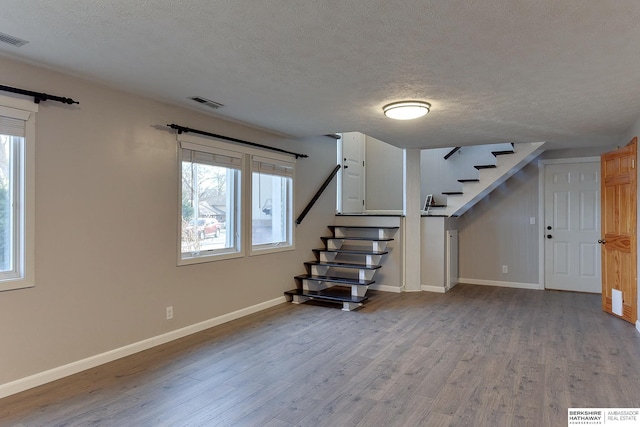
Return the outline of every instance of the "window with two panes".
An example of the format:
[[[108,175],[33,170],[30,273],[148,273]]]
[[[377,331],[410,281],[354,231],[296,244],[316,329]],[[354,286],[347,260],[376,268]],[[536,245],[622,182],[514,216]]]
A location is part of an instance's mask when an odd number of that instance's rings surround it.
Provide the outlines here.
[[[188,264],[241,256],[245,256],[244,243],[246,237],[249,254],[255,254],[283,250],[293,247],[293,224],[292,217],[294,162],[279,156],[274,158],[254,154],[258,151],[217,141],[204,140],[192,137],[187,141],[181,141],[180,179],[181,223],[179,264]],[[245,213],[244,205],[248,206]]]

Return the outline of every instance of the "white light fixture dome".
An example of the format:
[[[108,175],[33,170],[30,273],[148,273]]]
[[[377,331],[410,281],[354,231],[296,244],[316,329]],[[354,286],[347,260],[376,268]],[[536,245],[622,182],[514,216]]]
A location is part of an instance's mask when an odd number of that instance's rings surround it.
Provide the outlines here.
[[[383,107],[383,112],[387,117],[398,120],[409,120],[421,117],[427,114],[430,110],[432,104],[422,101],[401,101],[388,104]]]

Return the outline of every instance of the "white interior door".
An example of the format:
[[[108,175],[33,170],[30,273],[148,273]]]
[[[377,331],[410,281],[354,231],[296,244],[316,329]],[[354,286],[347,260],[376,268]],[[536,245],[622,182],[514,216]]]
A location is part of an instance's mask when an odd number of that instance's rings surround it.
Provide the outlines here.
[[[550,164],[545,166],[545,216],[544,220],[545,288],[552,289],[596,293],[601,293],[601,269],[600,248],[598,242],[600,234],[600,162],[577,163]]]
[[[357,132],[349,132],[342,135],[342,159],[341,180],[342,184],[341,193],[341,213],[364,213],[364,181],[365,173],[364,166],[365,136]]]

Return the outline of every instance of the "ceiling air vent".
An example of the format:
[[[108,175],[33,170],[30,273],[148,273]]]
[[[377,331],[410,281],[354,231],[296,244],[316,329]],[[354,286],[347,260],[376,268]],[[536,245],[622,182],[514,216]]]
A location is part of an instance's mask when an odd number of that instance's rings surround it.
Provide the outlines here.
[[[218,109],[224,106],[223,104],[201,97],[196,97],[191,97],[190,99],[197,102],[205,105],[213,109]]]
[[[6,43],[16,47],[20,47],[28,43],[30,43],[29,42],[7,34],[1,33],[0,34],[0,42]]]

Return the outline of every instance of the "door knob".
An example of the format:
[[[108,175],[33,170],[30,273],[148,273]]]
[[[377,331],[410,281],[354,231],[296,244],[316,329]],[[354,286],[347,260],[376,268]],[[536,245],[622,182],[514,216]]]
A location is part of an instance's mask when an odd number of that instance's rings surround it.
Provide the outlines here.
[[[598,242],[600,244],[604,244],[607,242],[603,239],[599,239]]]
[[[343,170],[344,169],[348,168],[348,165],[344,165],[346,166],[343,166]]]
[[[547,226],[547,230],[551,230],[553,228],[551,226]]]
[[[553,237],[551,236],[553,235],[550,234],[546,235],[547,240],[548,239],[551,239]]]

